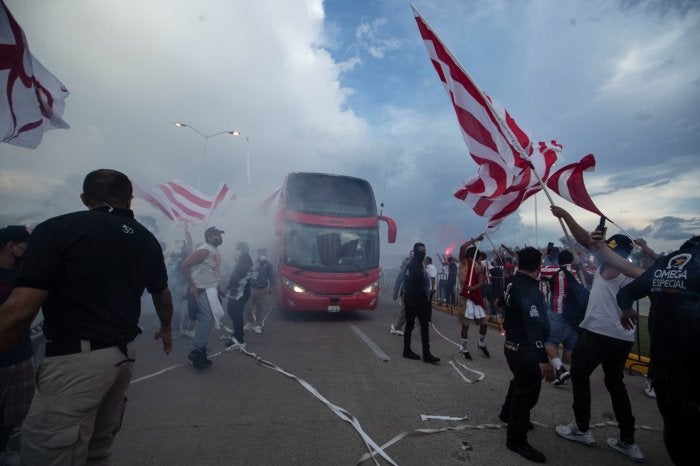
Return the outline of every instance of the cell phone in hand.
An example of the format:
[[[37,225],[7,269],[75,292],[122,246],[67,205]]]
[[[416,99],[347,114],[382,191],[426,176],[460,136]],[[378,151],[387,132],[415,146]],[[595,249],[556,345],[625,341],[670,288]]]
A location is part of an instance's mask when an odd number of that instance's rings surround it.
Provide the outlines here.
[[[601,232],[603,234],[603,238],[604,237],[606,230],[605,224],[606,220],[606,218],[605,216],[601,216],[600,219],[598,226],[597,225],[596,230]]]

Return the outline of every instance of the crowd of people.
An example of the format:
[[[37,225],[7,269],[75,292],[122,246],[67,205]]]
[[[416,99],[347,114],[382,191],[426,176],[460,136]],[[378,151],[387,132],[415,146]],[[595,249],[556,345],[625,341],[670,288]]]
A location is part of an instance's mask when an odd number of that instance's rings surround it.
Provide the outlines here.
[[[261,334],[267,297],[274,284],[274,275],[264,249],[259,250],[254,264],[246,242],[236,243],[235,267],[227,286],[220,286],[222,257],[217,248],[222,244],[224,231],[211,227],[204,232],[204,243],[193,250],[190,233],[167,258],[163,254],[163,244],[135,218],[131,207],[134,186],[126,175],[115,170],[101,169],[89,173],[84,180],[80,197],[87,209],[48,219],[30,231],[22,225],[11,225],[0,229],[0,464],[12,463],[17,448],[5,451],[9,443],[21,443],[21,464],[31,465],[109,464],[111,446],[120,427],[134,364],[132,343],[142,331],[140,324],[143,291],[150,293],[159,325],[154,336],[162,341],[163,351],[170,354],[174,336],[191,336],[193,341],[188,358],[196,369],[208,369],[212,364],[206,353],[212,326],[219,325],[224,314],[222,299],[228,300],[227,310],[233,325],[233,335],[227,336],[226,347],[245,348],[243,333],[246,329]],[[41,309],[43,316],[43,332],[47,342],[43,359],[35,371],[29,327]],[[244,323],[244,311],[253,290],[248,323]]]
[[[532,428],[529,411],[538,403],[542,379],[560,387],[572,381],[573,422],[557,426],[555,430],[561,438],[585,445],[597,443],[590,429],[591,411],[590,377],[601,366],[620,434],[605,441],[609,447],[636,462],[645,462],[645,456],[635,440],[635,418],[623,379],[626,362],[634,341],[638,315],[632,308],[633,301],[650,296],[649,331],[651,340],[648,394],[655,397],[664,422],[664,442],[674,464],[694,464],[692,439],[700,433],[700,407],[699,352],[695,343],[700,334],[700,237],[694,236],[671,254],[659,256],[641,238],[633,240],[622,233],[606,238],[603,223],[590,234],[564,209],[552,205],[552,214],[566,223],[577,243],[597,260],[597,267],[578,251],[561,250],[550,243],[545,252],[527,246],[515,252],[502,245],[511,256],[503,259],[498,254],[491,261],[474,246],[483,240],[483,236],[467,241],[460,247],[458,261],[452,256],[439,257],[447,272],[445,299],[447,306],[456,306],[461,340],[460,354],[472,361],[467,342],[470,321],[480,325],[478,348],[484,357],[491,357],[485,344],[487,308],[501,316],[505,333],[504,352],[508,366],[513,375],[498,417],[508,425],[506,447],[533,462],[545,463],[545,456],[527,442],[527,431]],[[391,334],[404,335],[404,358],[421,359],[410,350],[410,335],[415,318],[419,317],[424,355],[429,354],[429,362],[440,360],[429,353],[429,312],[408,311],[420,299],[425,309],[431,309],[436,280],[428,273],[430,262],[425,259],[425,246],[418,242],[403,264],[394,284],[393,299],[403,298],[399,320],[390,328]],[[647,264],[629,260],[636,243]]]
[[[233,271],[227,281],[222,276],[223,230],[210,226],[204,233],[204,242],[194,249],[189,233],[166,260],[161,244],[150,231],[134,219],[131,204],[134,189],[127,176],[114,170],[100,169],[86,175],[80,198],[88,209],[48,219],[31,231],[17,224],[0,229],[0,453],[21,428],[22,465],[108,464],[113,439],[119,430],[134,363],[132,344],[140,332],[141,296],[148,291],[160,325],[154,336],[162,341],[163,352],[171,353],[173,336],[189,336],[193,339],[188,359],[198,371],[213,366],[207,354],[212,327],[219,327],[227,312],[233,326],[231,335],[224,335],[227,350],[245,349],[245,332],[262,333],[267,296],[273,292],[274,273],[263,248],[253,262],[247,242],[236,242]],[[603,226],[589,233],[566,211],[553,205],[552,214],[565,222],[578,244],[598,260],[595,270],[577,254],[550,244],[545,252],[528,246],[490,260],[478,248],[483,236],[462,243],[457,257],[440,258],[447,271],[445,300],[458,309],[461,356],[473,361],[468,344],[470,323],[478,325],[477,349],[484,358],[492,357],[486,346],[488,315],[501,314],[505,331],[504,356],[512,376],[498,417],[507,424],[506,447],[529,460],[543,463],[546,456],[527,442],[531,411],[539,399],[542,379],[560,386],[571,381],[573,421],[554,430],[563,439],[588,446],[597,442],[591,431],[591,375],[601,365],[620,435],[606,440],[608,446],[636,462],[646,459],[635,439],[635,419],[623,379],[625,363],[633,344],[638,315],[631,307],[634,300],[650,296],[651,365],[649,373],[664,423],[664,443],[675,465],[693,462],[693,440],[700,431],[700,352],[694,342],[700,334],[700,237],[694,236],[669,255],[658,256],[641,240],[618,234],[606,238]],[[431,304],[441,282],[423,243],[416,242],[395,280],[393,299],[401,299],[401,315],[389,331],[403,337],[403,358],[436,364],[441,360],[430,351]],[[44,317],[45,357],[35,374],[28,329],[41,308]],[[628,260],[636,243],[651,261],[646,269]],[[411,335],[417,318],[420,326],[421,354],[413,352]]]

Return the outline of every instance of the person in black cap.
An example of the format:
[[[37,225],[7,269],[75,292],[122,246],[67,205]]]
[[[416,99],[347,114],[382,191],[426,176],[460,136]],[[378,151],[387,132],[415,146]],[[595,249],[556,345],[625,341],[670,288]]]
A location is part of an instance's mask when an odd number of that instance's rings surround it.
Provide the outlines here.
[[[33,354],[29,330],[26,330],[18,342],[13,345],[8,351],[0,356],[0,464],[4,464],[1,459],[11,435],[19,429],[29,409],[34,390],[34,368],[32,360]],[[21,261],[28,244],[30,233],[25,226],[15,225],[10,225],[0,229],[0,305],[5,302],[10,295],[14,286],[15,277],[19,271]]]
[[[633,302],[646,296],[650,297],[651,305],[648,322],[649,327],[651,364],[649,370],[649,376],[656,394],[657,405],[664,421],[664,444],[675,465],[697,464],[695,441],[700,437],[700,350],[698,343],[700,335],[700,236],[694,236],[683,244],[680,249],[658,259],[636,280],[622,288],[617,294],[617,303],[623,311],[621,321],[624,328],[633,328],[638,322],[638,315],[632,308]]]
[[[404,302],[406,322],[404,337],[403,357],[416,360],[421,358],[411,350],[411,334],[417,317],[420,323],[423,361],[430,363],[436,363],[441,359],[431,355],[429,340],[429,311],[430,281],[423,264],[426,254],[426,249],[424,243],[415,243],[413,250],[413,257],[404,270]]]
[[[47,339],[45,358],[36,376],[37,387],[30,409],[22,426],[22,465],[108,463],[112,444],[121,424],[125,405],[125,395],[133,373],[134,358],[129,346],[139,333],[140,301],[145,288],[151,293],[161,324],[156,336],[161,339],[166,355],[172,350],[172,303],[162,250],[156,238],[145,227],[135,220],[130,207],[133,189],[127,176],[115,170],[101,169],[89,173],[84,180],[81,199],[89,210],[71,213],[46,220],[33,230],[13,292],[0,309],[0,355],[22,336],[41,307],[44,317],[44,332]]]
[[[580,332],[572,353],[571,378],[573,393],[573,408],[575,421],[568,425],[560,425],[556,427],[557,434],[565,439],[588,445],[597,442],[590,431],[591,401],[590,376],[597,367],[602,365],[605,378],[605,385],[610,395],[620,434],[619,438],[607,438],[607,445],[637,462],[645,461],[644,455],[635,441],[635,422],[628,394],[623,380],[625,364],[635,338],[634,329],[625,329],[620,322],[622,312],[616,301],[617,292],[640,274],[642,270],[631,273],[632,277],[624,275],[629,271],[617,267],[607,259],[605,254],[599,254],[600,249],[610,249],[626,260],[635,245],[629,237],[617,233],[604,242],[594,240],[573,218],[566,210],[552,205],[551,210],[554,216],[564,220],[577,241],[595,255],[602,262],[594,277],[585,316],[580,325]],[[604,237],[604,232],[598,232],[596,236]]]

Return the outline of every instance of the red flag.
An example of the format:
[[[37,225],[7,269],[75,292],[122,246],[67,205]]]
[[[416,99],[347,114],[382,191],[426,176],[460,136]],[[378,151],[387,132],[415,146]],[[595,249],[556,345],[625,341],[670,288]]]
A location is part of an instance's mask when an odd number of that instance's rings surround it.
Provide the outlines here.
[[[463,137],[472,158],[478,165],[478,176],[471,181],[468,187],[469,191],[476,195],[494,198],[504,193],[509,189],[520,172],[528,169],[528,157],[532,151],[530,139],[505,109],[485,94],[469,76],[416,10],[412,7],[417,24],[429,56],[453,104]]]
[[[550,176],[546,183],[548,187],[560,196],[576,205],[600,216],[605,216],[596,206],[593,202],[588,193],[584,183],[583,176],[583,171],[593,171],[595,167],[595,158],[593,154],[588,154],[582,158],[579,162],[570,164],[565,166]]]
[[[62,118],[65,106],[65,100],[70,94],[63,84],[40,63],[30,52],[26,38],[22,30],[2,0],[0,0],[0,69],[2,78],[0,82],[0,137],[3,142],[27,148],[36,148],[40,143],[45,131],[58,128],[70,128]]]

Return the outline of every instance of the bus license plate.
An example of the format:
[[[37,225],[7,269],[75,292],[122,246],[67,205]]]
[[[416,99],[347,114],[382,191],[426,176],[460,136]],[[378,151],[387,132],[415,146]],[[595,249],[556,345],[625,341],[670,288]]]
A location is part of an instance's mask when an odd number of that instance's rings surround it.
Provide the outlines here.
[[[339,305],[329,305],[327,309],[329,313],[330,312],[335,313],[340,312],[340,310],[341,310]]]

